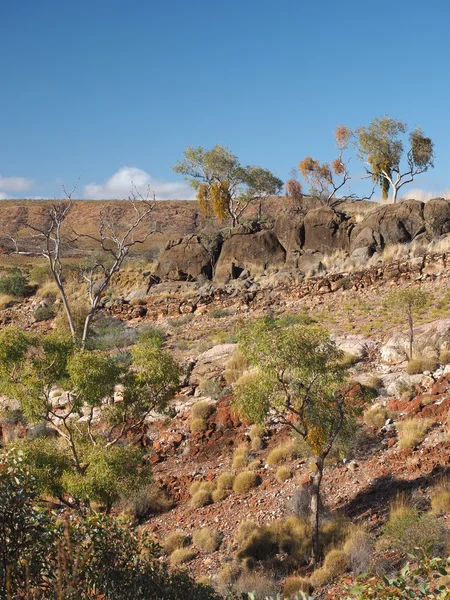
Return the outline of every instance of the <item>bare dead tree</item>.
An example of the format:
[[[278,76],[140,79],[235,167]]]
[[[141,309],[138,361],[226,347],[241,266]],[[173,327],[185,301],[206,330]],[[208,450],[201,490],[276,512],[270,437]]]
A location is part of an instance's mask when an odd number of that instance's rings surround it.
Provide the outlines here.
[[[155,199],[148,188],[145,196],[140,193],[133,183],[129,199],[133,208],[133,220],[123,229],[108,214],[108,210],[99,210],[100,223],[97,236],[75,231],[72,227],[65,235],[63,230],[68,216],[73,207],[73,195],[76,189],[76,184],[69,193],[63,185],[65,198],[55,201],[49,209],[45,226],[26,225],[35,234],[27,241],[33,241],[38,248],[32,251],[21,248],[24,240],[7,233],[2,233],[11,243],[13,247],[3,252],[10,254],[21,254],[44,257],[48,262],[51,274],[58,288],[72,338],[76,342],[77,333],[64,281],[64,271],[62,257],[66,241],[74,242],[82,238],[87,238],[96,243],[110,261],[109,266],[106,260],[96,260],[92,266],[81,268],[81,276],[87,284],[87,292],[89,300],[89,310],[85,319],[80,343],[83,350],[85,348],[93,318],[105,291],[109,285],[114,274],[119,271],[131,248],[138,244],[143,244],[154,231],[150,229],[140,237],[136,237],[138,227],[144,223],[155,206]],[[69,232],[72,237],[68,237]]]

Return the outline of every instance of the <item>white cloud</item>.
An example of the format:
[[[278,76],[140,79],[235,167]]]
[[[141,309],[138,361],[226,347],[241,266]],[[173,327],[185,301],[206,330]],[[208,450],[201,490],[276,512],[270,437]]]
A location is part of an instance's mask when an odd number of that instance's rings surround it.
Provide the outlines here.
[[[24,191],[32,187],[33,181],[23,177],[2,177],[0,174],[0,190],[4,190],[18,192]]]
[[[2,192],[0,192],[0,200],[6,200],[8,199],[8,195]]]
[[[169,182],[156,179],[143,170],[133,167],[122,167],[102,184],[90,183],[84,186],[83,193],[83,198],[88,199],[99,200],[106,199],[127,199],[130,195],[132,184],[145,196],[148,187],[152,195],[155,194],[156,200],[179,199],[193,199],[193,192],[188,184],[181,182]]]

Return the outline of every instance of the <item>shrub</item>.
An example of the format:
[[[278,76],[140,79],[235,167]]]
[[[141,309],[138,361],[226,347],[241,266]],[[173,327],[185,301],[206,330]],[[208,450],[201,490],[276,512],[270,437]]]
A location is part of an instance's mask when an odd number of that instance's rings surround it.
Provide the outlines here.
[[[396,424],[399,436],[399,448],[403,449],[416,447],[424,438],[429,429],[434,425],[434,420],[430,418],[424,419],[408,419]]]
[[[350,565],[350,561],[348,556],[344,550],[340,549],[331,549],[327,554],[324,561],[324,568],[335,578],[344,573],[349,569]]]
[[[286,598],[297,598],[301,592],[308,594],[312,591],[312,586],[306,578],[298,576],[290,576],[285,582],[283,588],[283,596]]]
[[[34,318],[36,322],[39,322],[49,320],[55,317],[55,311],[53,306],[44,306],[37,308],[34,312]]]
[[[251,450],[256,451],[263,449],[263,442],[262,437],[264,433],[264,427],[257,424],[253,424],[249,431],[249,435],[251,442]]]
[[[178,328],[188,324],[194,319],[194,315],[190,314],[186,314],[182,316],[177,318],[170,319],[169,322],[170,327],[174,328]]]
[[[152,326],[145,326],[139,333],[137,337],[138,342],[146,343],[150,343],[158,347],[162,347],[167,337],[166,333],[164,329]]]
[[[197,401],[192,407],[191,414],[193,419],[207,419],[211,415],[215,408],[207,401]]]
[[[303,448],[302,441],[300,440],[289,440],[279,445],[272,450],[269,454],[267,458],[267,464],[272,465],[292,460],[297,457],[299,457],[306,452],[306,448]]]
[[[344,356],[340,359],[339,364],[344,368],[348,368],[355,365],[360,360],[359,356],[350,353],[344,352]]]
[[[203,529],[196,530],[193,535],[193,543],[199,551],[210,553],[217,551],[220,546],[221,542],[221,538],[220,534],[216,531],[210,528],[201,528]]]
[[[26,279],[21,273],[20,269],[16,268],[8,269],[8,276],[0,278],[0,294],[7,294],[16,297],[23,297],[25,293],[26,283]]]
[[[385,407],[379,405],[370,407],[364,412],[363,419],[364,423],[369,427],[379,429],[383,427],[388,417],[387,411]]]
[[[271,579],[262,575],[261,573],[249,572],[248,571],[241,574],[241,575],[235,584],[234,589],[240,594],[247,594],[252,593],[257,600],[272,597],[276,597],[279,591],[279,585]]]
[[[247,468],[249,469],[247,470],[258,470],[261,466],[261,462],[259,459],[255,459],[250,462],[249,463]]]
[[[180,548],[173,551],[170,556],[170,563],[174,566],[187,563],[191,561],[196,557],[196,551],[190,548]]]
[[[208,505],[212,503],[212,492],[205,489],[201,489],[195,493],[191,498],[190,505],[195,508],[200,508]]]
[[[42,287],[47,283],[51,283],[56,285],[53,280],[53,277],[48,263],[43,264],[38,264],[33,266],[30,271],[29,276],[30,281],[34,284],[36,284]]]
[[[40,298],[49,299],[54,301],[59,295],[59,290],[57,284],[53,281],[47,281],[38,289],[37,294]]]
[[[243,471],[237,475],[233,484],[233,490],[235,493],[242,494],[248,493],[251,489],[258,486],[260,482],[260,478],[255,472],[249,471]]]
[[[424,359],[415,359],[409,360],[407,365],[406,372],[410,375],[423,373],[425,371],[435,371],[437,367],[437,363],[436,360],[423,358]]]
[[[218,488],[212,492],[211,496],[214,503],[222,501],[227,498],[230,495],[230,491],[224,489]]]
[[[232,489],[235,477],[232,473],[226,472],[222,472],[217,479],[217,485],[218,489],[223,490],[230,490]]]
[[[310,584],[315,588],[319,588],[325,586],[333,580],[333,574],[329,571],[323,566],[315,570],[311,575],[309,579]]]
[[[431,508],[433,513],[438,514],[444,514],[450,512],[450,478],[443,481],[433,489],[431,497]]]
[[[249,448],[247,444],[242,444],[236,448],[233,454],[232,467],[235,469],[240,469],[245,467],[248,465],[249,457]]]
[[[236,533],[235,540],[239,545],[243,545],[244,543],[251,534],[260,527],[257,522],[250,520],[245,520],[247,521],[242,521],[239,525]]]
[[[276,474],[275,476],[278,482],[282,483],[292,478],[292,471],[288,468],[284,466],[282,466],[277,469]]]
[[[188,535],[181,531],[175,531],[167,536],[165,540],[163,545],[164,549],[168,554],[172,554],[175,550],[180,549],[188,545],[189,539]]]
[[[224,374],[225,380],[229,385],[236,383],[249,367],[250,365],[247,359],[240,351],[236,349],[230,359],[228,360]]]
[[[200,418],[196,418],[191,421],[190,426],[190,431],[193,433],[202,432],[206,430],[207,428],[207,423],[204,419]]]
[[[153,514],[160,514],[169,511],[173,506],[173,502],[169,499],[164,491],[154,486],[147,486],[137,491],[130,503],[129,509],[133,517],[139,522],[144,520]]]
[[[358,575],[368,571],[370,566],[374,550],[374,545],[371,536],[363,529],[359,527],[355,527],[350,532],[345,541],[343,548],[344,552],[348,555],[353,573]]]
[[[408,504],[403,498],[399,498],[393,505],[391,509],[389,519],[385,527],[384,533],[385,537],[379,543],[388,547],[407,554],[416,554],[419,549],[428,548],[428,546],[434,555],[442,555],[448,546],[449,538],[449,532],[434,518],[428,514],[420,514],[416,508]]]
[[[217,580],[220,589],[225,589],[229,587],[237,581],[241,573],[241,568],[238,564],[234,563],[229,564],[224,566],[220,572],[218,573]]]
[[[203,396],[207,396],[216,401],[223,397],[227,393],[227,389],[223,387],[218,381],[210,380],[201,380],[199,387],[200,391]],[[210,405],[211,409],[210,414],[215,410],[214,406]]]
[[[226,317],[230,314],[228,310],[219,308],[215,308],[217,309],[214,309],[209,312],[209,316],[213,318],[218,319]]]

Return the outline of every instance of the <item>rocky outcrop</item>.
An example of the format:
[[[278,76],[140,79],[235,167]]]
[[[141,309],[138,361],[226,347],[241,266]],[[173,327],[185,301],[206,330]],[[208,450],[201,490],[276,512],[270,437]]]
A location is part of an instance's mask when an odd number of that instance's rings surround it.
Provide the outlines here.
[[[406,243],[411,241],[421,234],[425,232],[424,203],[413,200],[408,200],[398,204],[383,206],[369,213],[352,231],[350,248],[352,252],[361,248],[369,248],[372,252],[382,250],[386,245],[393,244]]]
[[[428,201],[425,205],[424,212],[424,218],[427,232],[431,238],[432,238],[446,234],[450,232],[450,202],[442,198],[437,198]]]
[[[154,276],[162,280],[187,281],[195,280],[199,281],[212,279],[214,267],[220,252],[222,239],[219,237],[211,241],[206,240],[197,235],[190,235],[178,239],[169,241],[162,253],[160,257],[154,272]]]
[[[437,359],[441,351],[450,349],[450,319],[441,319],[421,326],[414,329],[414,356]],[[383,361],[388,364],[397,364],[403,362],[407,358],[409,351],[409,333],[405,332],[401,332],[394,335],[381,349],[381,357]]]
[[[245,271],[252,275],[264,272],[271,268],[280,268],[284,265],[286,256],[285,250],[272,230],[261,229],[258,223],[250,226],[239,226],[230,231],[223,244],[219,259],[217,263],[214,279],[215,283],[225,283],[231,279],[236,279]]]
[[[310,250],[329,254],[338,249],[349,250],[350,233],[353,225],[350,219],[342,213],[338,212],[327,206],[322,206],[307,213],[304,219],[304,242],[303,249]]]

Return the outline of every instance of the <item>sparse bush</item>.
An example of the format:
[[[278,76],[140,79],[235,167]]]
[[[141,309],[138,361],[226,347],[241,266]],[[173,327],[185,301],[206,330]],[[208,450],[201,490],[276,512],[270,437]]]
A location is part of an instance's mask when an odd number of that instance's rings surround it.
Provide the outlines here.
[[[179,328],[190,323],[194,318],[194,315],[190,314],[186,314],[182,316],[177,318],[170,319],[169,322],[170,327],[175,328]]]
[[[230,490],[232,489],[235,477],[232,473],[226,472],[222,472],[217,479],[217,485],[218,489],[225,490]]]
[[[35,310],[33,315],[36,322],[39,322],[49,320],[55,317],[55,311],[53,306],[43,306],[41,307],[40,307]]]
[[[415,359],[409,360],[407,365],[406,372],[410,375],[423,373],[425,371],[430,371],[432,372],[436,370],[437,366],[437,361],[433,359],[421,358],[423,359]]]
[[[342,358],[340,359],[339,364],[344,368],[349,368],[353,366],[360,361],[360,360],[359,356],[349,353],[345,352]]]
[[[173,551],[170,556],[170,561],[171,565],[175,566],[187,563],[191,561],[195,558],[196,554],[195,550],[188,548],[180,548]]]
[[[379,405],[370,407],[364,412],[363,419],[364,423],[369,427],[379,429],[383,427],[388,417],[387,411],[385,407]]]
[[[242,444],[236,448],[233,454],[232,468],[236,469],[240,469],[244,468],[248,465],[249,459],[249,448],[247,444]]]
[[[56,287],[56,283],[54,283],[50,268],[48,263],[34,265],[31,269],[29,275],[30,282],[38,285],[42,287],[47,283],[53,283]]]
[[[166,332],[161,328],[153,326],[145,326],[138,334],[137,341],[141,343],[150,343],[158,347],[162,347],[167,337]]]
[[[236,349],[231,357],[227,363],[224,375],[226,382],[230,385],[237,382],[249,367],[249,362],[240,351]]]
[[[433,489],[431,497],[431,504],[432,512],[436,514],[441,514],[450,513],[450,479],[445,479]]]
[[[217,582],[219,586],[219,589],[227,589],[238,580],[242,570],[238,564],[234,563],[231,563],[224,566],[218,574],[217,578]]]
[[[303,444],[301,439],[296,440],[290,440],[283,443],[277,446],[268,454],[267,458],[267,462],[269,465],[273,465],[293,460],[294,458],[298,458],[305,454],[307,451]]]
[[[251,520],[247,520],[241,522],[238,527],[236,534],[236,541],[239,545],[243,545],[244,543],[252,533],[260,527],[257,522]]]
[[[363,528],[355,527],[350,532],[345,541],[343,548],[344,552],[348,555],[353,573],[357,575],[368,571],[370,566],[374,550],[374,545],[371,537]]]
[[[192,407],[191,414],[193,419],[207,419],[211,415],[215,408],[207,401],[197,401]]]
[[[196,530],[193,534],[193,543],[195,547],[199,550],[203,552],[211,553],[216,551],[220,546],[221,542],[221,538],[220,534],[216,531],[210,528],[201,528],[203,529]]]
[[[243,471],[237,475],[233,484],[233,490],[235,493],[242,494],[248,493],[251,489],[259,485],[260,479],[258,475],[254,472],[250,471]]]
[[[396,426],[398,431],[399,441],[399,449],[413,448],[423,441],[426,434],[433,425],[435,420],[428,418],[424,419],[409,419],[397,423]]]
[[[37,294],[41,298],[52,300],[54,301],[59,295],[59,290],[57,284],[53,281],[47,281],[38,289]]]
[[[333,574],[324,567],[320,567],[313,572],[308,580],[313,588],[320,588],[330,583],[333,579]]]
[[[292,471],[288,468],[284,466],[282,466],[277,469],[276,474],[275,476],[278,482],[282,483],[292,478]]]
[[[134,518],[139,522],[144,520],[153,514],[159,514],[169,511],[173,506],[173,502],[169,499],[164,491],[153,486],[146,486],[138,491],[130,502],[129,507],[129,511]]]
[[[16,297],[23,297],[25,293],[26,283],[26,279],[18,268],[13,268],[8,270],[8,275],[4,277],[0,278],[0,294],[5,294],[10,295]]]
[[[386,546],[392,548],[405,554],[417,554],[418,549],[430,548],[431,552],[436,556],[445,553],[448,547],[449,539],[449,531],[433,517],[425,513],[421,514],[418,510],[407,503],[404,498],[399,498],[393,505],[391,509],[389,519],[385,527],[384,536],[379,541],[381,547]]]
[[[188,535],[181,531],[175,531],[167,536],[163,544],[164,549],[167,554],[172,554],[175,550],[180,549],[188,545],[189,539]]]
[[[217,309],[214,309],[209,312],[209,316],[213,318],[218,319],[226,317],[230,314],[228,310],[220,308],[215,308]]]
[[[375,376],[374,375],[369,378],[367,382],[367,386],[377,391],[383,388],[383,380],[381,377]]]
[[[333,579],[344,573],[349,569],[350,565],[350,561],[348,556],[344,550],[340,549],[331,549],[327,554],[324,561],[324,568],[332,575]]]
[[[283,596],[288,599],[292,598],[296,599],[300,594],[302,592],[308,594],[312,591],[312,586],[306,578],[298,576],[290,576],[285,582],[283,588]]]
[[[202,380],[199,386],[200,392],[202,396],[207,396],[216,401],[223,397],[227,392],[226,388],[222,387],[222,386],[218,381],[212,380]],[[214,410],[214,407],[211,408]]]
[[[279,591],[279,586],[276,582],[260,573],[246,571],[241,574],[234,587],[235,591],[241,594],[253,593],[256,600],[273,597],[276,597]]]

